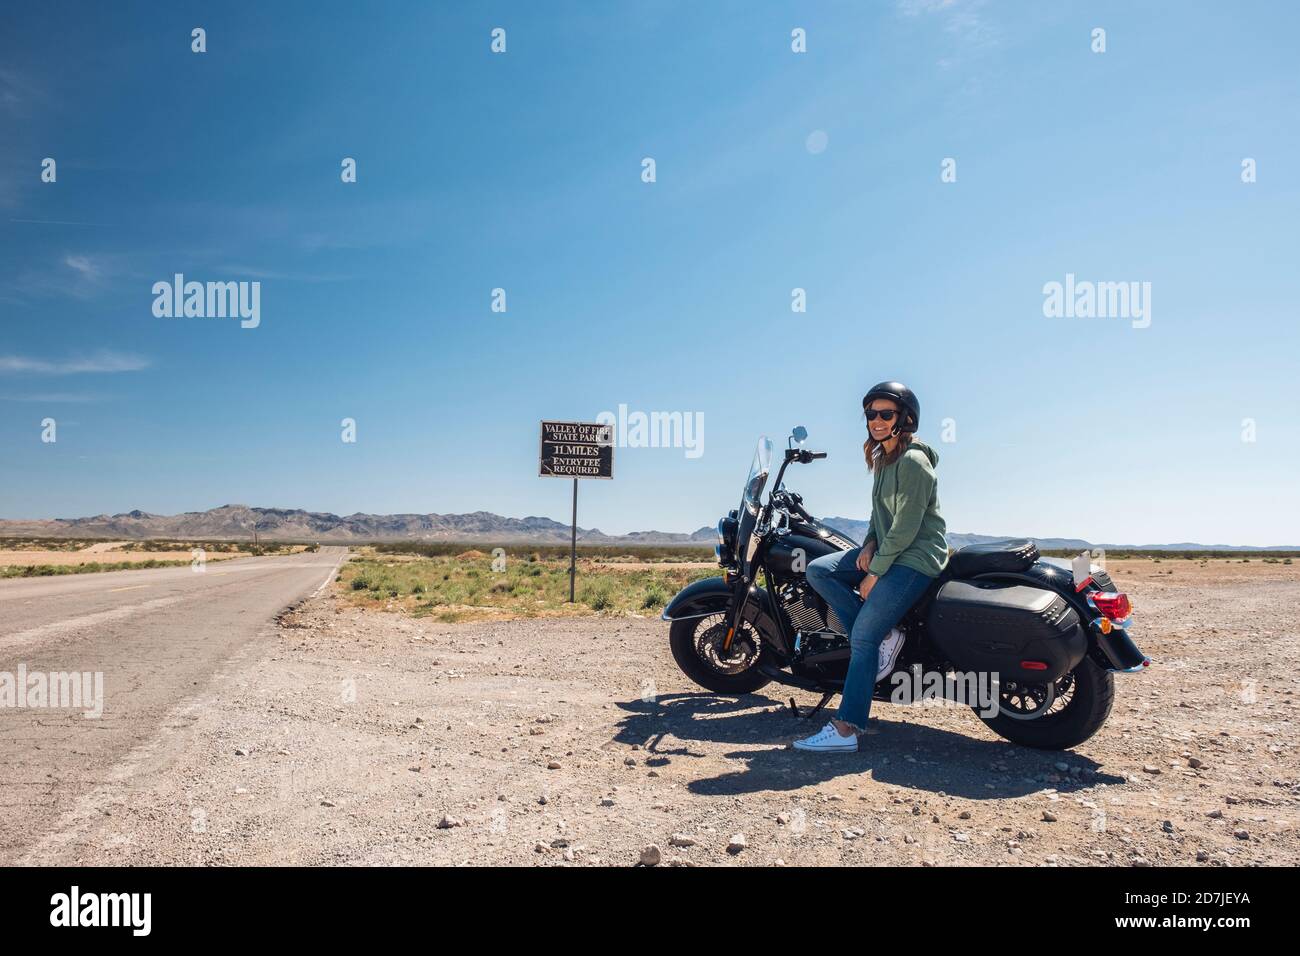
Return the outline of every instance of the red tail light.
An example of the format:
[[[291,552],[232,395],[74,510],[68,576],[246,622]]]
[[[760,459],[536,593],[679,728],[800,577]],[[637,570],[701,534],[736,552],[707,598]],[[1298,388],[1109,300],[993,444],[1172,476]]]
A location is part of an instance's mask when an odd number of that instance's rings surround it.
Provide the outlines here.
[[[1093,592],[1089,596],[1092,603],[1101,614],[1114,621],[1121,621],[1126,619],[1131,615],[1132,609],[1130,600],[1126,594],[1114,592]]]

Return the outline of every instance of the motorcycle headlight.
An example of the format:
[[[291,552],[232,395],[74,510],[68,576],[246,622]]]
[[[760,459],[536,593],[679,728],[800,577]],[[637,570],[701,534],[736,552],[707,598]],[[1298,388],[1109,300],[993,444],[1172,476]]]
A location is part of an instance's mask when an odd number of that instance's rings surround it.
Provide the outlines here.
[[[737,519],[727,516],[719,521],[716,528],[719,545],[719,549],[726,555],[734,554],[738,524]]]

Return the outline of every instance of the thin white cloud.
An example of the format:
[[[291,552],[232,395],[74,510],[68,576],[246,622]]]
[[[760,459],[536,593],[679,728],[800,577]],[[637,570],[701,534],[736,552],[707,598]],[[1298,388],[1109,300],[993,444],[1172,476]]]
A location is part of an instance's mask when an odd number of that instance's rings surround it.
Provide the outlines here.
[[[261,280],[278,280],[299,282],[316,283],[342,281],[348,281],[352,277],[344,274],[331,275],[295,272],[287,272],[270,270],[251,267],[240,264],[225,264],[220,267],[220,271],[225,274]]]
[[[123,257],[116,255],[92,255],[77,253],[64,253],[52,265],[28,266],[6,280],[6,290],[21,300],[39,298],[70,296],[77,299],[88,300],[100,296],[107,283],[123,273]]]
[[[45,97],[25,76],[12,69],[0,67],[0,110],[15,115],[22,115],[28,112],[33,103],[43,101]]]
[[[80,255],[69,255],[64,258],[64,263],[78,273],[83,279],[93,282],[101,278],[104,274],[105,270],[102,262],[91,257]]]
[[[901,13],[913,16],[925,13],[931,13],[954,7],[958,0],[899,0],[897,6]]]
[[[60,360],[48,360],[16,355],[0,355],[0,374],[28,374],[61,375],[131,372],[145,369],[150,366],[149,360],[141,356],[107,351],[101,351],[91,355]]]
[[[106,224],[91,223],[76,221],[50,220],[46,220],[15,218],[10,218],[9,222],[24,224],[59,225],[84,226],[101,226]]]
[[[956,37],[965,48],[972,52],[985,52],[998,45],[1000,38],[999,31],[980,14],[986,0],[897,0],[896,9],[900,14],[910,17],[930,17],[938,21],[944,31]],[[946,67],[954,65],[954,61],[949,58],[940,61],[940,65]]]
[[[55,392],[57,393],[14,394],[0,395],[0,401],[31,403],[97,403],[103,400],[103,396],[95,394],[83,393]]]

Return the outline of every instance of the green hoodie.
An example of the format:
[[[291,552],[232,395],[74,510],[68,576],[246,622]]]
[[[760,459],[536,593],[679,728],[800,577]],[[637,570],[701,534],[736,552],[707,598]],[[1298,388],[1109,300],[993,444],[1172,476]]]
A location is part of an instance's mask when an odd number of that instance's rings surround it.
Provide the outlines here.
[[[934,577],[945,568],[948,558],[944,519],[940,516],[935,469],[938,461],[938,453],[921,441],[913,440],[903,454],[894,462],[875,471],[872,492],[872,514],[865,543],[874,541],[878,547],[869,565],[869,572],[881,577],[895,563]]]

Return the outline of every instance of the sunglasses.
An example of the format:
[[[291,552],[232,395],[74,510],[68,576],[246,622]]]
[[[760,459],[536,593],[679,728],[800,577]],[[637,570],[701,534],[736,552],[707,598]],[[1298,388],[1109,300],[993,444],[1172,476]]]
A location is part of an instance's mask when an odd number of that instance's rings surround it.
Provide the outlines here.
[[[889,422],[893,421],[897,414],[896,410],[889,409],[881,410],[867,409],[863,411],[868,422],[874,421],[877,417],[881,418],[884,422]]]

